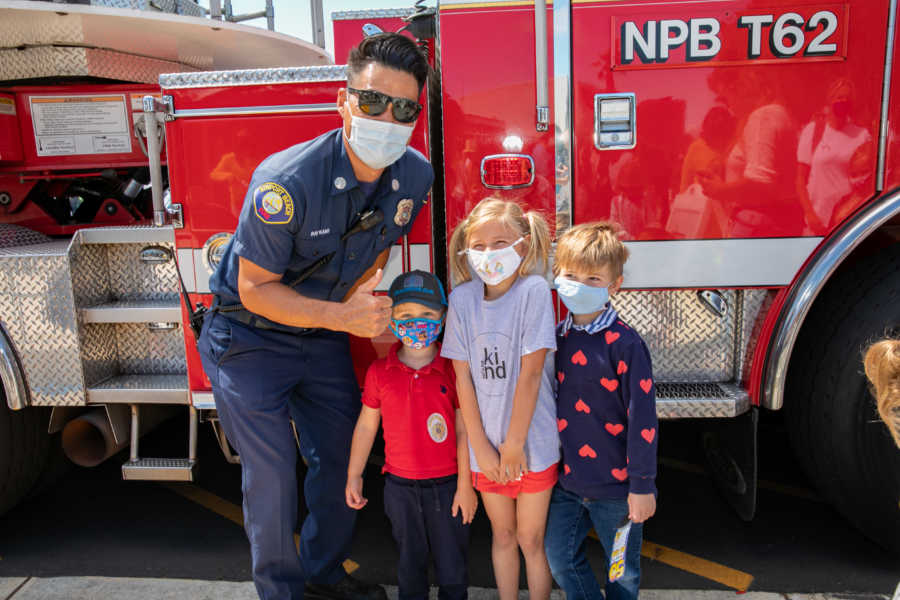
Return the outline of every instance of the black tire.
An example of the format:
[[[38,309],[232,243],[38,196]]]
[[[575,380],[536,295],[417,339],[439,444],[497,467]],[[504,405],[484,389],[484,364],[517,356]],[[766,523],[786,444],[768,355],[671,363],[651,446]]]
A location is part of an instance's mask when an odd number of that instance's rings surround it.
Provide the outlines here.
[[[900,245],[895,245],[877,255],[868,257],[839,273],[818,298],[798,338],[790,365],[785,393],[786,423],[793,447],[811,481],[832,505],[868,537],[888,549],[900,553],[900,453],[884,424],[880,421],[863,372],[862,357],[866,347],[879,338],[900,333]]]
[[[12,412],[8,407],[4,397],[0,393],[0,514],[4,513],[14,506],[31,491],[44,469],[50,453],[50,437],[47,433],[47,410],[28,408]]]

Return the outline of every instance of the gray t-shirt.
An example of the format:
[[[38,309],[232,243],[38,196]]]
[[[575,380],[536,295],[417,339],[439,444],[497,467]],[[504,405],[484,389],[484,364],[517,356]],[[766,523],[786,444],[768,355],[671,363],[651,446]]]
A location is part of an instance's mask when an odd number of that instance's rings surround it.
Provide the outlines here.
[[[485,434],[496,449],[505,440],[511,417],[514,394],[523,356],[545,348],[550,350],[546,356],[536,406],[526,439],[525,450],[529,470],[533,472],[543,471],[559,461],[560,455],[553,386],[554,352],[556,348],[554,316],[551,293],[547,283],[541,276],[531,275],[517,280],[502,297],[489,301],[484,299],[484,284],[478,279],[457,286],[450,295],[444,340],[441,353],[445,358],[468,361]],[[472,472],[480,470],[470,444],[470,460]]]

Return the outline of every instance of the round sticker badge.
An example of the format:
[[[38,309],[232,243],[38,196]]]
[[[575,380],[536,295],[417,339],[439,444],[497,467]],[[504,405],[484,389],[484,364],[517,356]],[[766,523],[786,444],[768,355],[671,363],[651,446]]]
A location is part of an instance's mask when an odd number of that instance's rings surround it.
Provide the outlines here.
[[[412,199],[403,199],[398,202],[396,212],[394,216],[394,223],[398,226],[405,226],[411,220],[414,203]]]
[[[443,415],[439,413],[432,413],[427,420],[427,427],[429,435],[434,442],[441,443],[447,439],[448,431],[447,425]]]
[[[283,224],[291,222],[294,212],[294,208],[292,198],[284,188],[275,182],[267,182],[258,186],[253,192],[253,205],[254,211],[259,219],[268,224]]]

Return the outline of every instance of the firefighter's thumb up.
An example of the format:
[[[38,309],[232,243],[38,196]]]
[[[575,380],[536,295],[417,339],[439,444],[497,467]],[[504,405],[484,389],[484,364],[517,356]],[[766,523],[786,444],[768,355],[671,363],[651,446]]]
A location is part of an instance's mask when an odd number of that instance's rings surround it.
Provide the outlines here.
[[[358,287],[358,291],[366,293],[372,293],[377,287],[380,283],[383,278],[383,269],[379,268],[369,279],[364,282]]]
[[[378,336],[386,329],[390,321],[392,301],[388,296],[377,296],[372,294],[383,278],[383,269],[379,269],[369,279],[360,284],[344,304],[346,312],[344,324],[345,330],[355,336],[367,338]]]

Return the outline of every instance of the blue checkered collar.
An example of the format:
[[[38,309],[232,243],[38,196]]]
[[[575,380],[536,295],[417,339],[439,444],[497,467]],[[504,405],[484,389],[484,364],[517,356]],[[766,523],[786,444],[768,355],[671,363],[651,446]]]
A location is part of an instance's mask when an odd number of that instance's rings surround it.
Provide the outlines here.
[[[568,313],[566,317],[560,325],[559,335],[565,335],[571,327],[578,331],[583,331],[589,334],[594,334],[608,328],[616,321],[618,314],[611,304],[607,303],[606,307],[591,323],[584,325],[575,324],[571,313]]]

